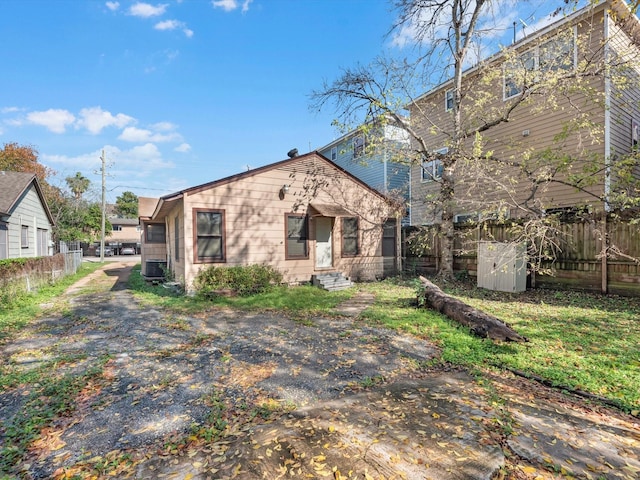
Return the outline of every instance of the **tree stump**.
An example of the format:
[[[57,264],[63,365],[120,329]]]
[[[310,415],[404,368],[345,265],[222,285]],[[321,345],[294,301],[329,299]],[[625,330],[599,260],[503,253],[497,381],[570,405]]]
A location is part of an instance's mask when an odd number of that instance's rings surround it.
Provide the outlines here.
[[[494,340],[514,342],[524,342],[529,341],[512,329],[509,325],[494,317],[472,307],[459,300],[452,297],[443,292],[440,288],[425,278],[420,276],[420,280],[424,288],[423,293],[425,305],[445,315],[449,318],[469,328],[473,334],[483,338],[488,338]]]

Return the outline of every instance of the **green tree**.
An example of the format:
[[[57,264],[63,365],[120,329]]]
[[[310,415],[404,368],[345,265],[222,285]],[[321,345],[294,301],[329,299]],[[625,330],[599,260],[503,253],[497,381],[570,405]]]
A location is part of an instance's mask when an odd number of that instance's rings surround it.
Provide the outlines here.
[[[83,194],[88,190],[91,183],[89,179],[83,176],[80,172],[76,172],[75,176],[71,177],[67,177],[65,180],[71,191],[76,199],[81,199]]]
[[[137,218],[138,214],[138,197],[133,193],[129,191],[126,191],[116,198],[115,212],[121,217],[128,218]]]

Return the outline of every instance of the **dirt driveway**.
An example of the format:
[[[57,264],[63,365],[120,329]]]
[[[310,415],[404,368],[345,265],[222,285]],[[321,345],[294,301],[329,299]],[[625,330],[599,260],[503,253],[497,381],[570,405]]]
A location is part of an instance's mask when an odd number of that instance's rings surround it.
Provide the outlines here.
[[[139,305],[125,288],[130,266],[114,262],[68,292],[69,305],[64,314],[41,318],[2,348],[3,366],[25,373],[55,359],[60,382],[73,378],[83,381],[70,408],[41,428],[17,461],[12,473],[23,478],[240,478],[419,479],[560,478],[572,474],[579,478],[640,478],[640,429],[636,418],[587,404],[528,382],[500,376],[477,378],[457,369],[429,369],[429,362],[439,351],[431,342],[363,324],[354,315],[314,319],[307,325],[272,313],[246,313],[217,309],[191,318]],[[47,405],[36,385],[20,385],[0,393],[0,448],[16,441],[11,435],[36,400]]]

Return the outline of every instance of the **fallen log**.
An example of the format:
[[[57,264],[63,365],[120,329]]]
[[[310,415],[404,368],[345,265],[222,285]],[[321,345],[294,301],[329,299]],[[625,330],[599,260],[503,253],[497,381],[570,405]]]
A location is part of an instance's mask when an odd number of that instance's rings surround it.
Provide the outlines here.
[[[424,288],[422,297],[424,300],[425,305],[445,315],[449,318],[465,326],[470,328],[471,332],[479,337],[502,341],[521,342],[525,342],[529,340],[519,334],[507,324],[494,317],[472,307],[459,300],[452,297],[443,292],[440,288],[425,278],[420,276],[420,280]]]

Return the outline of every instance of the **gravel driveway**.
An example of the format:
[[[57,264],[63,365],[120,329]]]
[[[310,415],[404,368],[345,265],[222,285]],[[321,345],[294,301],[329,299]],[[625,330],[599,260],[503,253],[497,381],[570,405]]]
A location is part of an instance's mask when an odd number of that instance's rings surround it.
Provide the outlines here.
[[[509,387],[504,394],[515,410],[507,412],[491,398],[491,391],[460,370],[431,372],[423,368],[439,351],[428,341],[360,323],[355,316],[316,318],[304,324],[273,313],[248,313],[219,309],[192,316],[182,316],[138,304],[124,286],[130,267],[114,263],[68,293],[70,305],[64,315],[52,315],[33,322],[20,336],[2,347],[3,363],[19,371],[34,369],[48,361],[60,358],[56,376],[79,376],[95,367],[101,374],[88,379],[69,412],[54,419],[32,444],[16,470],[24,478],[185,478],[330,478],[489,479],[505,465],[506,434],[496,427],[515,417],[523,423],[541,413],[533,405],[518,406],[521,394]],[[510,448],[522,454],[521,478],[556,478],[546,469],[540,453],[531,447],[531,439],[540,434],[533,424],[531,434],[512,435]],[[638,427],[616,417],[616,433],[606,444],[622,443],[629,455],[603,457],[604,464],[637,465],[639,433]],[[5,434],[18,422],[29,396],[29,386],[20,386],[0,393],[0,433]],[[544,415],[567,406],[547,395]],[[587,418],[586,410],[577,407],[580,415],[571,416],[567,428],[573,432],[575,418]],[[560,423],[555,417],[547,434],[550,446]],[[526,460],[527,447],[533,462]]]

